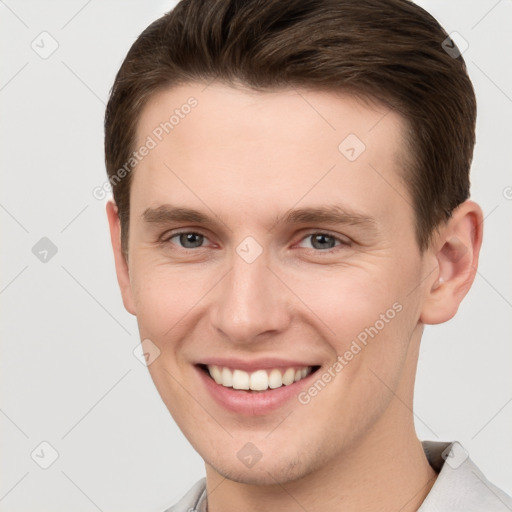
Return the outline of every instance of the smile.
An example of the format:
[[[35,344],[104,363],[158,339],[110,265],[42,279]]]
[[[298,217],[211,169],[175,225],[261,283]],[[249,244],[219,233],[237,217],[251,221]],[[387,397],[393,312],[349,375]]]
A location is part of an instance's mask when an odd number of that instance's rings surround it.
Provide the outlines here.
[[[311,366],[298,368],[294,367],[290,367],[285,369],[261,369],[251,372],[247,372],[240,369],[232,369],[215,365],[206,365],[209,374],[216,383],[225,387],[240,390],[265,391],[269,389],[276,389],[299,381],[308,376],[313,371]]]
[[[208,396],[218,405],[230,413],[246,416],[262,416],[273,412],[287,405],[292,406],[297,404],[297,396],[320,369],[320,365],[308,365],[303,362],[295,361],[286,361],[274,358],[264,358],[252,361],[244,360],[214,358],[194,365],[198,376]]]

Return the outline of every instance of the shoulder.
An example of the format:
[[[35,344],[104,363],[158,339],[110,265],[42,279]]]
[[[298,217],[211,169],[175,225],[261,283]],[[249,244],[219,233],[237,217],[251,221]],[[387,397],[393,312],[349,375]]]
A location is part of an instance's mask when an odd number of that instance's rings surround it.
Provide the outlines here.
[[[202,478],[193,485],[191,489],[183,496],[179,502],[162,512],[200,512],[201,510],[200,506],[205,502],[206,488],[206,478]]]
[[[459,442],[445,443],[427,441],[423,443],[424,450],[430,463],[439,472],[435,483],[418,512],[481,512],[506,512],[512,510],[512,498],[489,481],[471,459]]]

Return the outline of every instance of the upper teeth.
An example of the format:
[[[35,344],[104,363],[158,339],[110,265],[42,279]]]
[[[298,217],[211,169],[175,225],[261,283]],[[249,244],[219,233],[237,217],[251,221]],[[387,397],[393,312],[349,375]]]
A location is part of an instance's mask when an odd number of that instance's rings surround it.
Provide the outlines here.
[[[289,385],[305,377],[311,373],[312,367],[297,368],[291,367],[283,371],[278,369],[265,370],[261,369],[250,373],[237,369],[232,370],[228,368],[214,365],[208,365],[207,367],[210,374],[217,384],[236,389],[261,391],[269,388],[273,389],[278,388],[284,385]]]

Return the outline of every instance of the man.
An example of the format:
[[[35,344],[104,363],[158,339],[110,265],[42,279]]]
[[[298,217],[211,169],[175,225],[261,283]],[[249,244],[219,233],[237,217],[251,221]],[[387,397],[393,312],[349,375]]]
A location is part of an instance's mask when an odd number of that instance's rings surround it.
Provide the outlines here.
[[[398,511],[512,510],[512,499],[487,481],[458,443],[419,442],[415,432],[412,409],[415,372],[423,326],[452,319],[475,277],[482,238],[483,211],[469,197],[469,170],[473,151],[476,110],[475,96],[462,58],[439,24],[424,10],[405,0],[278,1],[181,1],[175,9],[148,27],[133,45],[116,77],[105,118],[106,165],[115,200],[106,204],[118,278],[125,308],[136,316],[150,374],[171,415],[205,462],[206,474],[171,511],[291,510]]]

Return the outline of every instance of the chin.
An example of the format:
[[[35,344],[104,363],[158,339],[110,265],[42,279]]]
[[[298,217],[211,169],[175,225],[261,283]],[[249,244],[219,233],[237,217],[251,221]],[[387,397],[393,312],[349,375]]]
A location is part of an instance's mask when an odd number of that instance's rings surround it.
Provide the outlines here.
[[[269,486],[288,483],[300,479],[305,476],[307,472],[304,467],[304,462],[297,459],[285,461],[277,455],[273,460],[265,460],[263,458],[251,467],[245,467],[237,459],[236,462],[230,461],[217,462],[213,464],[209,461],[206,463],[214,469],[213,470],[226,479],[239,483],[248,485]]]

